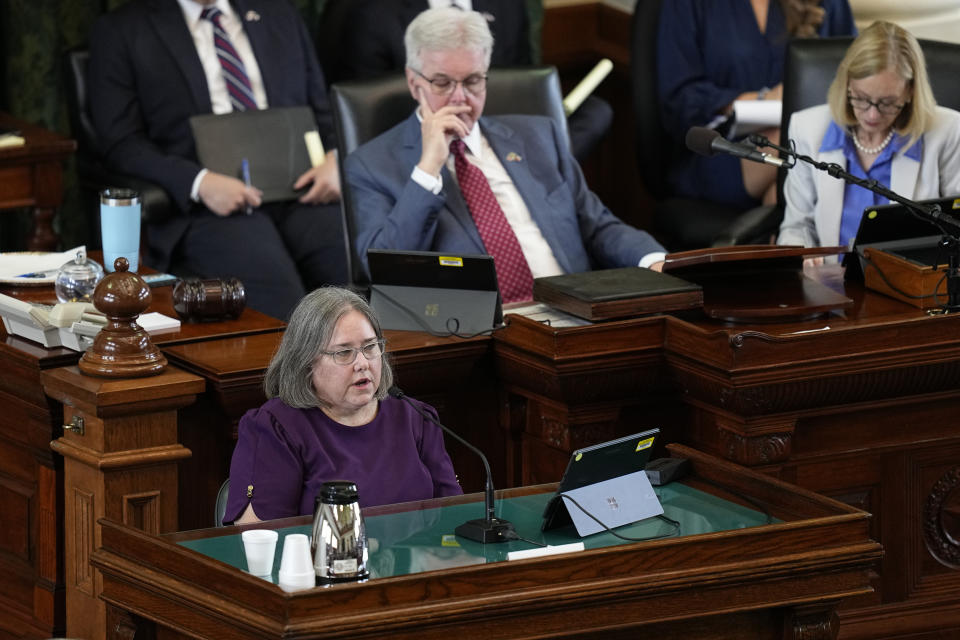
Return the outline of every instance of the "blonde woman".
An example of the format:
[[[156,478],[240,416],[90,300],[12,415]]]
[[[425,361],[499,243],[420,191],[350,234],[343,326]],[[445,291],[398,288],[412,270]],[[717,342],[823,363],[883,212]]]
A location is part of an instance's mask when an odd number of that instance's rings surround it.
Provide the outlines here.
[[[797,152],[827,163],[836,163],[858,177],[872,179],[904,197],[918,200],[960,193],[960,113],[936,105],[926,71],[925,59],[917,40],[903,28],[888,22],[876,22],[861,33],[850,46],[827,93],[828,102],[793,114],[788,135],[796,144]],[[786,209],[777,244],[810,246],[851,245],[865,207],[886,204],[888,200],[860,186],[850,185],[802,162],[788,172],[784,188]]]

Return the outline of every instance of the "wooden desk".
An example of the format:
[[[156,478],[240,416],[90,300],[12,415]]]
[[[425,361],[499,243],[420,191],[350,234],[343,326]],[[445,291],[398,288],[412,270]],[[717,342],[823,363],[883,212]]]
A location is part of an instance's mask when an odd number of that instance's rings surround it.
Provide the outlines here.
[[[960,635],[960,521],[960,432],[955,425],[960,409],[960,314],[938,317],[843,281],[837,268],[816,271],[821,281],[855,300],[853,310],[803,322],[772,324],[732,325],[691,313],[655,319],[639,319],[580,329],[554,329],[519,318],[494,336],[497,364],[517,431],[523,434],[513,455],[523,460],[520,482],[554,475],[572,446],[599,435],[622,435],[637,427],[661,426],[677,440],[856,506],[873,514],[871,533],[886,549],[874,594],[849,601],[841,611],[841,638],[942,638],[944,633]],[[660,424],[641,404],[643,398],[659,395],[665,383],[679,402]]]
[[[3,515],[0,530],[0,638],[46,638],[65,634],[64,576],[64,537],[64,492],[63,458],[51,451],[50,442],[63,435],[63,406],[44,394],[41,378],[44,371],[76,364],[81,354],[65,348],[46,349],[26,339],[7,335],[0,324],[0,459],[0,511]],[[164,350],[169,346],[201,341],[212,336],[275,333],[285,326],[282,322],[248,309],[236,321],[182,325],[181,330],[154,335],[152,340]],[[6,294],[37,301],[55,302],[52,286],[31,288],[0,288]],[[153,310],[174,316],[169,287],[154,288]]]
[[[682,441],[872,512],[871,535],[887,549],[872,595],[850,600],[841,611],[841,638],[879,638],[916,633],[916,640],[932,640],[960,630],[960,548],[956,514],[960,508],[960,434],[952,423],[960,408],[960,316],[930,317],[907,305],[841,282],[828,270],[820,270],[824,280],[854,299],[855,307],[843,316],[790,324],[730,325],[689,314],[614,322],[587,328],[555,329],[517,318],[491,340],[480,338],[466,342],[406,334],[389,335],[400,387],[440,408],[442,420],[485,448],[498,472],[510,477],[498,487],[557,480],[572,446],[659,425],[668,439]],[[24,628],[57,609],[62,546],[31,525],[44,518],[62,523],[62,502],[57,475],[59,460],[45,446],[62,423],[61,408],[40,392],[40,370],[71,363],[77,356],[64,350],[46,350],[9,336],[0,346],[0,396],[8,407],[0,420],[0,505],[16,516],[0,538],[0,595],[0,623]],[[259,380],[277,336],[263,335],[204,347],[200,341],[162,346],[171,362],[207,379],[207,390],[194,406],[181,411],[181,437],[185,428],[221,441],[244,409],[260,403]],[[185,497],[196,501],[195,526],[209,526],[211,499],[200,490]],[[224,479],[230,444],[219,447],[207,483],[215,487]],[[450,446],[459,473],[480,473],[476,462]]]
[[[76,150],[76,142],[35,125],[17,119],[0,111],[0,127],[19,129],[26,142],[21,146],[0,148],[0,209],[9,209],[23,207],[33,207],[33,226],[27,241],[27,249],[50,251],[56,249],[59,239],[52,227],[52,220],[63,199],[63,162]]]
[[[690,523],[688,530],[704,531],[655,541],[598,547],[597,535],[586,539],[588,551],[516,562],[503,562],[503,545],[478,545],[464,540],[459,548],[444,547],[447,568],[395,571],[362,584],[341,585],[287,594],[275,585],[177,543],[206,536],[236,536],[237,527],[181,535],[155,536],[103,520],[103,547],[94,553],[93,563],[103,574],[103,598],[108,604],[109,638],[150,637],[179,638],[349,638],[446,639],[454,637],[517,638],[775,638],[827,640],[835,636],[834,608],[842,599],[869,592],[869,572],[882,551],[868,536],[866,513],[681,447],[677,452],[694,460],[695,475],[688,485],[724,498],[731,495],[701,481],[715,482],[763,505],[782,522],[767,525],[756,510],[752,523],[716,525],[697,507],[690,506],[687,519],[665,502],[668,513]],[[525,520],[509,499],[520,494],[545,501],[545,487],[506,492],[498,508],[515,520],[521,533],[537,538],[540,507],[531,509]],[[440,508],[440,519],[461,500],[455,498],[402,505],[399,509]],[[391,543],[437,549],[441,537],[432,530],[420,543]],[[392,514],[365,509],[367,519],[396,517],[396,506]],[[266,526],[307,525],[309,516]],[[551,542],[571,541],[570,531],[551,534]],[[506,543],[530,549],[526,543]]]

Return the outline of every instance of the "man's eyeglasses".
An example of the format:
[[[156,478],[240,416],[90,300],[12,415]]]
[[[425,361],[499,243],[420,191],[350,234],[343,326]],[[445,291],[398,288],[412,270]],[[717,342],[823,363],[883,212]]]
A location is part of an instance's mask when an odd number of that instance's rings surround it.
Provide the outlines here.
[[[418,75],[429,83],[433,94],[440,96],[447,96],[451,94],[455,91],[458,84],[462,85],[465,91],[475,96],[482,94],[486,90],[487,74],[472,74],[461,80],[456,80],[443,75],[438,75],[433,78],[429,78],[418,70],[411,69]]]
[[[883,100],[876,102],[866,98],[858,97],[848,94],[848,99],[851,106],[857,111],[863,112],[868,111],[871,106],[876,108],[878,112],[884,115],[897,115],[906,105],[906,103],[897,103],[887,100]]]
[[[357,353],[361,353],[366,360],[373,360],[382,356],[385,340],[379,340],[365,344],[358,348],[347,348],[335,351],[321,351],[322,354],[331,356],[334,362],[339,365],[348,365],[352,364],[356,361]]]

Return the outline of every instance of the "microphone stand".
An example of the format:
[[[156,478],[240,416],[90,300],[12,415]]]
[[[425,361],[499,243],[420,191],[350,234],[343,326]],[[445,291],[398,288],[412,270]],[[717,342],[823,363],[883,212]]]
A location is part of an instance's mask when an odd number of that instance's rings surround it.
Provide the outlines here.
[[[938,204],[927,205],[903,197],[874,180],[863,179],[851,174],[838,164],[819,161],[809,156],[797,153],[792,139],[789,148],[776,145],[763,136],[756,134],[748,136],[749,141],[756,146],[775,149],[790,160],[783,166],[789,168],[795,166],[796,160],[801,160],[826,173],[832,177],[842,179],[847,183],[856,185],[903,205],[915,216],[935,225],[943,235],[939,245],[948,254],[948,264],[946,272],[948,300],[941,308],[945,313],[960,311],[960,235],[960,220],[947,213],[943,212]]]
[[[468,521],[456,527],[455,534],[464,538],[485,544],[497,542],[503,542],[517,539],[512,522],[495,517],[494,498],[494,489],[490,467],[486,456],[476,447],[424,411],[410,400],[408,396],[396,386],[392,386],[388,391],[389,395],[405,402],[423,418],[436,425],[479,456],[483,463],[486,474],[485,499],[485,517]]]

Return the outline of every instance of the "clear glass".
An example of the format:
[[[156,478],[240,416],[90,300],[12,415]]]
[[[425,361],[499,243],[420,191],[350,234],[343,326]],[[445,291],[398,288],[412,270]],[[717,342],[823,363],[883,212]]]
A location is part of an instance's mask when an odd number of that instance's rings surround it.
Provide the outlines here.
[[[104,270],[100,264],[87,258],[85,251],[78,251],[75,259],[68,262],[61,266],[55,279],[55,292],[59,302],[92,302],[95,289],[97,285],[104,276]]]
[[[462,566],[507,561],[507,552],[531,548],[531,544],[523,540],[487,545],[457,537],[452,533],[459,524],[482,515],[482,502],[455,503],[434,508],[434,501],[408,502],[405,509],[364,514],[366,538],[371,542],[368,568],[372,578],[391,577]],[[782,521],[757,510],[677,482],[654,488],[667,516],[680,524],[680,536],[693,536],[762,526]],[[609,533],[600,533],[581,539],[571,525],[547,531],[541,530],[544,507],[554,494],[549,492],[497,499],[497,516],[513,523],[523,536],[540,544],[558,545],[581,541],[590,549],[620,545],[626,542]],[[221,535],[178,540],[180,545],[242,569],[245,565],[243,549],[233,528],[224,528]],[[617,532],[628,537],[649,538],[675,535],[676,528],[657,518],[650,518],[617,528]],[[312,534],[312,524],[278,527],[281,540],[291,533]],[[276,559],[271,580],[275,583],[280,561]]]

